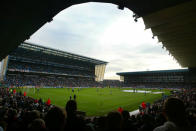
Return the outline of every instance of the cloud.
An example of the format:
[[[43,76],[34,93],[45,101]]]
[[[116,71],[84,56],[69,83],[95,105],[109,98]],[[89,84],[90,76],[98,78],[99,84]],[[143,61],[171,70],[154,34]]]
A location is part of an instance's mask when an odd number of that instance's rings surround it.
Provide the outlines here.
[[[39,30],[34,34],[31,37],[28,41],[46,46],[55,48],[74,53],[79,54],[86,56],[91,57],[109,62],[106,69],[105,78],[119,79],[119,76],[116,75],[116,72],[138,71],[141,70],[153,70],[168,69],[181,68],[178,64],[172,57],[168,55],[168,52],[162,49],[162,45],[158,41],[157,39],[152,39],[152,34],[151,30],[146,30],[142,18],[137,22],[135,22],[132,16],[133,14],[129,9],[119,10],[116,5],[109,4],[91,3],[87,3],[73,6],[61,12],[56,16],[54,18],[52,22],[46,24]]]

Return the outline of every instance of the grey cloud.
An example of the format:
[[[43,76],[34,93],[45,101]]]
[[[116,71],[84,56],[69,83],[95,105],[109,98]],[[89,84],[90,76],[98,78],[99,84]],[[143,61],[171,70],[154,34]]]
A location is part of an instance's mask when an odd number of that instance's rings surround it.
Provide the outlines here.
[[[123,40],[119,43],[110,47],[109,42],[107,46],[102,44],[99,40],[101,39],[105,29],[119,18],[123,18],[132,19],[132,12],[126,9],[123,11],[118,10],[116,6],[109,4],[94,4],[90,3],[79,6],[73,6],[57,15],[52,22],[47,24],[34,34],[29,41],[33,42],[54,48],[60,49],[66,51],[79,54],[90,57],[103,60],[110,62],[109,63],[106,70],[106,74],[114,74],[117,72],[139,70],[144,70],[150,66],[150,61],[153,59],[163,58],[166,53],[162,49],[157,46],[153,46],[148,43],[142,43],[138,39],[138,45],[134,46],[128,41]]]

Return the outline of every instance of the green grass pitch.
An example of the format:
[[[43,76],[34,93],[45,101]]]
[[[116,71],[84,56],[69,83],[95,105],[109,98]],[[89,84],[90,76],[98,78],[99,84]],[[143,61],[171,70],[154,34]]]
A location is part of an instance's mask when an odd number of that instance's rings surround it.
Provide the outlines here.
[[[71,95],[73,99],[73,95],[76,94],[76,99],[78,107],[78,110],[86,112],[87,117],[88,116],[97,116],[104,115],[111,111],[118,110],[116,109],[120,106],[125,110],[132,111],[138,109],[138,107],[143,101],[152,103],[154,101],[160,98],[161,98],[162,94],[155,94],[147,93],[146,95],[143,93],[135,93],[125,92],[121,91],[126,89],[122,88],[124,89],[114,88],[98,88],[100,89],[94,88],[82,88],[78,91],[77,87],[74,90],[74,94],[71,89],[65,88],[41,88],[39,92],[39,94],[36,89],[23,89],[23,91],[26,90],[27,94],[27,96],[30,96],[37,99],[41,98],[45,101],[49,98],[51,99],[51,103],[57,106],[63,107],[64,108]],[[165,92],[165,94],[169,94],[169,90],[161,90]],[[161,91],[159,90],[150,90],[153,91]]]

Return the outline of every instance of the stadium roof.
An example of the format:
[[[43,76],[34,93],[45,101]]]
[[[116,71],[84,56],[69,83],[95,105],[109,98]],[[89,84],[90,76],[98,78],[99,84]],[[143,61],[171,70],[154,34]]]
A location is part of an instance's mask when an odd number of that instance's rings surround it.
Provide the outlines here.
[[[188,69],[177,69],[173,70],[163,70],[149,71],[144,71],[130,72],[124,72],[116,73],[116,74],[121,76],[132,75],[148,74],[152,74],[167,73],[181,73],[188,72]]]
[[[81,61],[92,63],[96,65],[105,64],[109,63],[104,61],[103,61],[87,57],[84,56],[71,53],[59,50],[48,47],[44,47],[44,46],[37,45],[30,43],[25,42],[23,43],[20,45],[19,44],[19,48],[23,48],[28,50],[41,51],[44,53],[49,54],[55,55],[57,56],[61,56],[67,58],[76,60]]]
[[[196,0],[37,0],[15,1],[6,0],[0,3],[0,7],[1,11],[0,16],[1,20],[0,25],[1,30],[0,35],[1,44],[0,53],[0,60],[3,58],[19,45],[19,44],[28,39],[35,32],[42,26],[46,23],[52,21],[52,18],[61,11],[73,5],[82,3],[91,2],[101,2],[110,3],[118,5],[119,9],[126,7],[133,11],[136,15],[135,14],[135,18],[143,17],[146,28],[151,28],[154,35],[158,37],[159,41],[163,43],[163,45],[178,62],[184,67],[196,67],[196,63],[195,59],[196,55],[196,19],[195,15],[196,9]]]
[[[146,27],[146,29],[151,28],[153,35],[158,37],[159,42],[162,42],[163,45],[178,62],[184,67],[196,67],[196,61],[194,60],[196,56],[196,14],[195,16],[196,8],[196,0],[192,0],[192,1],[187,2],[176,6],[164,9],[153,13],[143,17]]]

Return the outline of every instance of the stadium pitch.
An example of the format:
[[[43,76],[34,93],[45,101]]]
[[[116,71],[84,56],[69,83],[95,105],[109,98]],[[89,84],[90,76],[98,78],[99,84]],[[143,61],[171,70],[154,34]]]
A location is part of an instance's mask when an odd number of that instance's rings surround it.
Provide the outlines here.
[[[70,95],[73,99],[74,94],[76,95],[76,99],[78,107],[78,110],[86,112],[87,117],[88,116],[97,116],[104,115],[111,111],[117,110],[119,108],[117,107],[121,107],[125,110],[132,111],[138,109],[138,106],[143,102],[147,102],[151,103],[156,100],[161,98],[163,93],[159,94],[154,93],[152,92],[160,92],[160,90],[146,89],[139,89],[144,91],[144,93],[131,92],[123,91],[125,90],[129,90],[129,88],[123,89],[125,88],[74,88],[74,92],[73,92],[71,88],[40,88],[40,90],[39,91],[33,88],[29,89],[23,89],[23,93],[25,90],[28,96],[39,99],[40,98],[41,98],[45,101],[49,98],[51,99],[51,103],[57,106],[63,107],[64,108],[66,104],[66,102],[70,99]],[[163,92],[167,95],[169,94],[169,90],[161,90]],[[151,91],[152,93],[145,93],[145,91]]]

